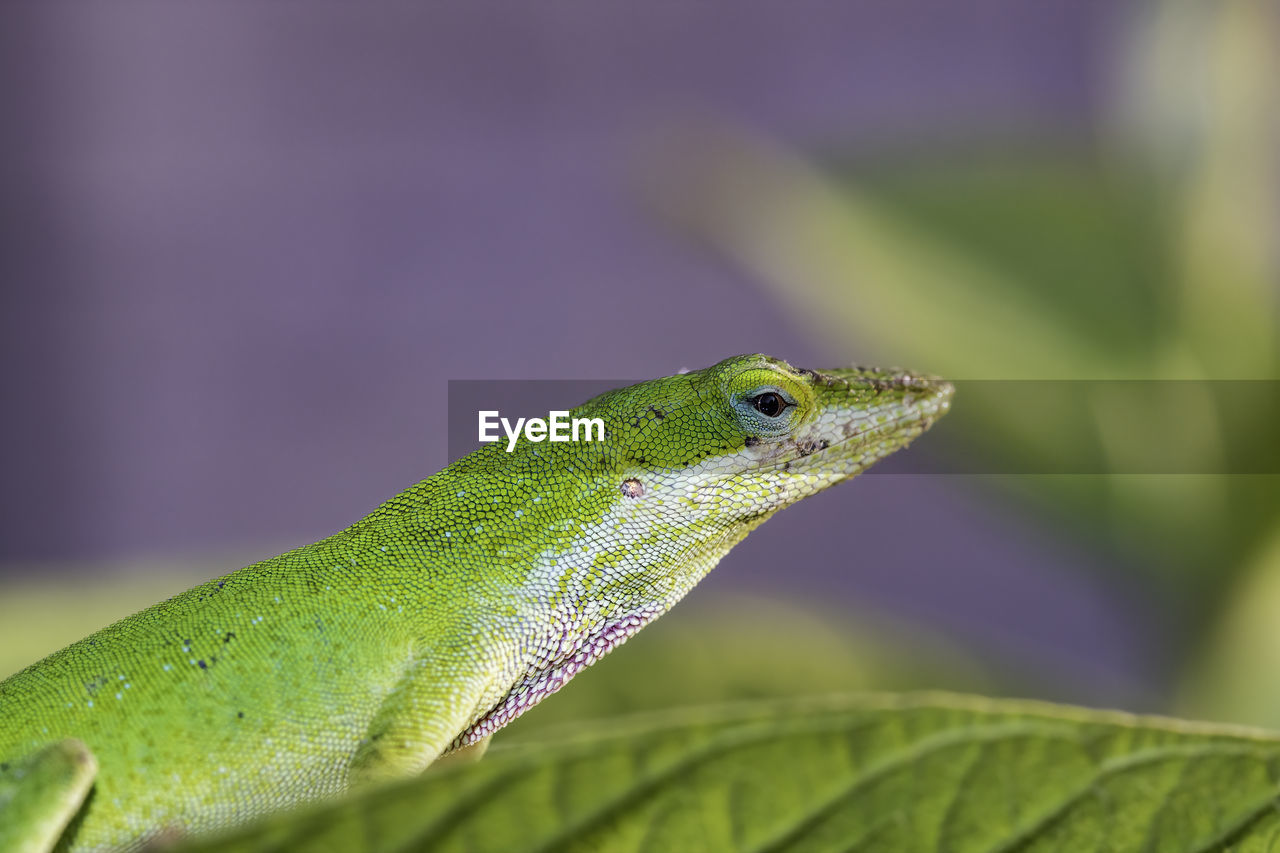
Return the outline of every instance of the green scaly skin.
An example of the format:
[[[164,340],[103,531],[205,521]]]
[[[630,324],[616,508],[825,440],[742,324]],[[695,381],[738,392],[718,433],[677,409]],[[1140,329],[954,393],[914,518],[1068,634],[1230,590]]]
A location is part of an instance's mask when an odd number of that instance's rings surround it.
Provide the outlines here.
[[[234,826],[253,817],[372,782],[416,774],[445,752],[478,743],[677,602],[747,533],[779,509],[854,475],[914,439],[948,410],[949,384],[895,370],[808,371],[756,354],[609,392],[574,409],[573,417],[602,417],[607,433],[603,442],[489,444],[393,498],[350,527],[328,538],[213,580],[99,631],[0,683],[0,850],[130,851],[158,839]]]

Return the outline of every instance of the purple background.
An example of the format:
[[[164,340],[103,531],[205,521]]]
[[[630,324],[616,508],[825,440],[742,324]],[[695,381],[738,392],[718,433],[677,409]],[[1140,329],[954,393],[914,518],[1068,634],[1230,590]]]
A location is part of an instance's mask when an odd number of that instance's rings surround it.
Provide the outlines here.
[[[807,149],[854,150],[870,141],[931,145],[1006,129],[1082,142],[1091,134],[1118,6],[1101,0],[930,2],[386,3],[116,3],[10,4],[0,11],[0,101],[5,117],[0,160],[0,348],[1,433],[0,563],[115,560],[231,549],[266,552],[326,535],[445,463],[446,381],[452,378],[579,378],[658,375],[757,350],[819,368],[833,360],[739,272],[663,227],[637,199],[650,145],[704,118],[731,120]],[[1076,700],[1131,698],[1158,677],[1131,607],[1075,564],[1099,560],[956,478],[879,477],[826,493],[756,532],[698,594],[729,584],[889,609],[926,620],[970,642],[1010,648],[1080,684],[1062,690]],[[833,538],[858,558],[832,563]]]

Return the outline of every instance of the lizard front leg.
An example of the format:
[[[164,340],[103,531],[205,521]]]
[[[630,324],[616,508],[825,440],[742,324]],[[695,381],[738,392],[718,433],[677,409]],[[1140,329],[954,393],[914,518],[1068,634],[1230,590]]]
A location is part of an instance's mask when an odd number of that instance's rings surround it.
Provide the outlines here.
[[[64,739],[16,761],[0,763],[0,850],[16,853],[49,853],[85,800],[97,772],[97,761],[83,742],[75,739]]]
[[[500,668],[473,651],[470,655],[428,654],[410,663],[403,676],[387,696],[372,720],[351,764],[347,782],[353,787],[416,775],[447,751],[461,732],[502,695]],[[473,753],[477,759],[484,749],[476,749]]]

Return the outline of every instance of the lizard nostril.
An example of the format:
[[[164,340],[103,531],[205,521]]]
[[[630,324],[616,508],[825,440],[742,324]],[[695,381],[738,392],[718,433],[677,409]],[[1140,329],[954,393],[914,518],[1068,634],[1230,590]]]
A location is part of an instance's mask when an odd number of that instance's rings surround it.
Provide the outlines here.
[[[626,497],[633,498],[637,498],[642,497],[645,493],[644,485],[638,479],[632,478],[628,478],[622,482],[621,487],[622,494]]]

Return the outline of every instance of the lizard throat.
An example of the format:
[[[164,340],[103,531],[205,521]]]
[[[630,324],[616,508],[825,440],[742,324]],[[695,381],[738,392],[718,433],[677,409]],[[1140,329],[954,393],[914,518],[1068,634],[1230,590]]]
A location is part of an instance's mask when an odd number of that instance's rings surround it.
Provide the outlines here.
[[[493,707],[462,732],[449,746],[445,753],[469,746],[489,736],[562,687],[575,675],[624,642],[664,611],[660,608],[651,608],[638,611],[622,618],[605,622],[599,629],[576,643],[564,636],[532,664],[524,677]]]

